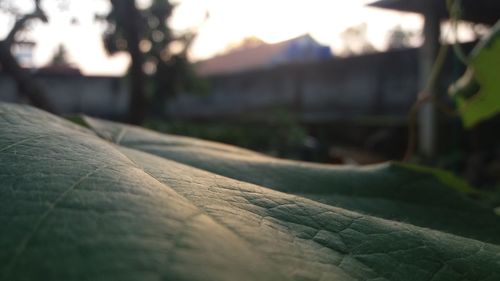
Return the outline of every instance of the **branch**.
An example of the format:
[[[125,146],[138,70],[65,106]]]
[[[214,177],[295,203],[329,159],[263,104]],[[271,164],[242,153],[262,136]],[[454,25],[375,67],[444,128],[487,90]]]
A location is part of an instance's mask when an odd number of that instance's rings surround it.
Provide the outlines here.
[[[34,19],[39,19],[47,23],[48,20],[45,14],[40,7],[40,0],[35,0],[35,10],[33,13],[25,15],[17,20],[13,27],[5,39],[0,41],[0,63],[2,70],[13,78],[17,85],[19,94],[23,95],[34,105],[50,112],[54,112],[54,108],[50,102],[45,96],[45,92],[43,88],[26,70],[21,67],[11,51],[12,44],[15,44],[15,37],[18,32],[23,29],[27,22]]]
[[[177,41],[181,42],[183,45],[183,47],[179,54],[185,57],[187,56],[187,52],[188,52],[197,35],[197,33],[193,32],[186,32],[186,33],[180,36],[174,37],[172,40],[172,42]]]
[[[16,21],[13,27],[5,39],[3,40],[5,44],[9,47],[15,42],[15,38],[16,34],[24,28],[27,22],[36,19],[40,19],[40,20],[45,23],[49,21],[46,15],[40,7],[39,3],[40,1],[39,0],[35,0],[35,10],[33,13],[25,15]]]

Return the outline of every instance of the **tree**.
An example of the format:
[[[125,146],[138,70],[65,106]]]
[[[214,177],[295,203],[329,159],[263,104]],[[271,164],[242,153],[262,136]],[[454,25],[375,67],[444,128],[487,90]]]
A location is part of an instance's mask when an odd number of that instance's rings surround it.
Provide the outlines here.
[[[138,8],[134,0],[111,0],[112,9],[105,19],[108,23],[108,27],[103,35],[104,44],[109,54],[114,54],[121,51],[129,52],[131,59],[129,71],[131,95],[129,106],[129,123],[140,124],[145,120],[148,103],[148,96],[152,96],[152,106],[161,112],[167,98],[175,92],[180,81],[192,75],[187,58],[187,51],[194,38],[194,32],[188,32],[181,35],[174,35],[168,25],[168,21],[175,6],[167,0],[153,0],[149,7],[142,9]]]
[[[249,36],[238,42],[230,44],[226,47],[226,51],[230,51],[240,49],[251,48],[265,44],[265,42],[259,38],[254,36]]]
[[[54,54],[49,64],[51,66],[58,66],[69,67],[71,64],[68,58],[67,50],[63,44],[60,44],[58,47],[57,51]]]
[[[367,36],[367,23],[362,23],[362,24],[354,26],[348,28],[342,32],[341,36],[343,40],[345,48],[344,52],[348,55],[366,53],[368,53],[376,51],[375,47],[368,41]]]
[[[34,0],[34,9],[31,13],[22,15],[16,13],[17,11],[7,6],[5,1],[1,1],[3,10],[16,16],[17,18],[12,28],[6,37],[0,41],[0,63],[3,71],[12,77],[15,81],[20,93],[34,105],[54,113],[54,108],[46,98],[44,89],[41,86],[29,73],[29,72],[22,68],[12,53],[12,47],[16,44],[21,43],[16,40],[18,35],[30,22],[37,21],[48,22],[48,18],[41,8],[40,4],[41,0]]]
[[[110,0],[112,5],[112,9],[106,18],[109,24],[107,29],[104,34],[104,41],[107,51],[111,54],[121,51],[126,51],[130,54],[131,62],[129,69],[130,85],[129,122],[135,124],[139,124],[143,122],[145,114],[146,96],[145,82],[146,78],[142,69],[145,61],[144,56],[140,49],[140,41],[142,26],[142,18],[134,0]]]
[[[402,25],[398,25],[389,31],[388,44],[388,48],[391,49],[397,49],[406,48],[411,46],[411,42],[412,38],[416,35],[411,31],[405,30],[400,26]]]

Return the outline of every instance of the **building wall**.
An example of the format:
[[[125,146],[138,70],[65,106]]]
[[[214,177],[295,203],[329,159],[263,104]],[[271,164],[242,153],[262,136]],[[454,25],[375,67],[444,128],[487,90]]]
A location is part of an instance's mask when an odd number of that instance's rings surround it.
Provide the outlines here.
[[[404,121],[418,91],[418,50],[411,49],[340,59],[334,59],[318,63],[283,65],[268,69],[228,75],[210,77],[211,93],[203,95],[199,94],[183,94],[165,104],[167,113],[173,118],[182,119],[211,119],[248,117],[265,119],[277,109],[287,109],[296,113],[304,122],[326,122],[351,119],[375,120],[371,117],[389,117]],[[75,75],[38,75],[37,79],[46,87],[50,99],[60,113],[82,113],[94,116],[117,118],[124,116],[127,112],[128,88],[125,79],[113,77],[87,77]],[[16,94],[16,86],[9,78],[0,75],[0,101],[23,102]]]
[[[96,77],[65,74],[35,74],[36,78],[46,90],[47,97],[54,106],[57,112],[61,114],[68,114],[83,113],[88,115],[106,117],[118,117],[123,116],[127,113],[128,99],[128,93],[127,88],[123,79],[115,77]],[[28,102],[17,94],[17,88],[13,80],[9,77],[4,75],[0,75],[0,101],[19,103],[24,103]]]
[[[281,66],[271,69],[228,75],[209,77],[213,94],[205,96],[182,95],[168,104],[168,111],[172,117],[209,119],[218,116],[241,114],[264,118],[266,117],[265,111],[277,108],[286,108],[298,113],[304,121],[319,122],[368,116],[395,116],[404,119],[416,96],[418,87],[417,80],[417,50],[405,50],[341,59],[334,59],[318,63],[300,64]]]

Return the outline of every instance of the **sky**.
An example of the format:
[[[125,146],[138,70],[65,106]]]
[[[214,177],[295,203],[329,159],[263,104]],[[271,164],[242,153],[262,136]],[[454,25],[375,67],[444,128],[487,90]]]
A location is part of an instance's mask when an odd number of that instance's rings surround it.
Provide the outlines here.
[[[228,46],[250,36],[258,37],[268,43],[274,43],[309,33],[317,41],[331,47],[334,54],[342,49],[343,45],[340,35],[347,27],[367,23],[367,37],[374,46],[382,51],[385,47],[388,31],[398,25],[408,30],[419,31],[423,25],[420,15],[394,12],[365,6],[374,0],[199,0],[176,0],[177,6],[169,23],[172,28],[179,31],[197,27],[198,35],[191,49],[190,56],[191,60],[202,60],[223,52]],[[50,20],[49,24],[34,24],[26,35],[37,43],[33,59],[35,65],[40,66],[48,62],[60,44],[64,44],[68,51],[70,59],[86,75],[122,75],[126,70],[129,61],[127,54],[120,54],[110,57],[105,53],[101,41],[101,35],[105,25],[94,20],[96,13],[105,14],[110,8],[108,0],[71,0],[67,11],[61,12],[55,0],[43,2]],[[14,22],[4,15],[0,15],[0,37],[4,37]],[[28,11],[31,9],[31,0],[16,0],[15,4]],[[140,0],[139,5],[147,5],[149,0]],[[71,24],[73,18],[77,19],[78,24]],[[209,17],[205,20],[208,11]]]

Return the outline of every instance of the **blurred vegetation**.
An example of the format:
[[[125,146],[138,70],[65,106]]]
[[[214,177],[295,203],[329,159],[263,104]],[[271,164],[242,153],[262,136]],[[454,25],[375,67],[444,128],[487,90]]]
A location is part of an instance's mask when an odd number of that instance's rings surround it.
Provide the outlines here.
[[[412,47],[412,41],[413,41],[421,35],[413,31],[404,29],[401,25],[396,25],[393,29],[389,31],[388,40],[388,48],[391,49],[400,49]]]
[[[162,116],[167,101],[181,91],[199,90],[204,89],[204,83],[198,82],[194,71],[187,57],[187,53],[196,35],[196,30],[188,30],[176,33],[170,29],[168,23],[175,6],[167,0],[153,0],[149,6],[144,8],[138,8],[134,0],[111,0],[112,10],[106,16],[98,16],[98,19],[103,20],[107,23],[107,28],[103,34],[103,42],[108,53],[112,55],[119,52],[129,52],[131,59],[131,63],[128,74],[131,97],[129,104],[129,123],[141,124],[149,113]]]
[[[350,27],[344,30],[341,35],[344,45],[343,55],[347,56],[359,54],[372,53],[377,51],[373,45],[368,39],[368,27],[367,23],[363,23],[358,25]]]
[[[500,123],[500,92],[498,76],[498,67],[500,63],[500,20],[485,35],[469,54],[464,51],[461,44],[456,40],[451,44],[442,43],[426,88],[416,102],[411,115],[415,118],[415,109],[419,108],[421,104],[428,101],[432,102],[441,113],[438,127],[440,131],[440,150],[438,155],[432,159],[422,159],[416,154],[410,161],[450,170],[460,175],[473,185],[480,188],[476,196],[488,205],[495,206],[500,205],[500,135],[498,130]],[[440,95],[435,97],[428,95],[429,89],[437,87],[439,79],[447,69],[442,68],[449,49],[453,51],[454,60],[466,68],[465,74],[449,87],[449,95]],[[463,12],[460,6],[460,1],[447,0],[450,17],[450,25],[454,38],[458,38],[458,23]],[[411,121],[415,127],[416,120]],[[410,140],[415,136],[410,135]],[[442,94],[447,91],[441,90]]]
[[[454,84],[450,89],[450,93],[457,102],[458,111],[466,128],[470,128],[477,124],[494,116],[500,112],[500,83],[498,79],[500,71],[500,21],[491,29],[491,33],[481,41],[472,52],[471,57],[463,57],[468,66],[467,70],[463,77]]]
[[[0,41],[0,63],[2,71],[11,77],[15,82],[18,89],[18,93],[32,104],[49,112],[56,113],[53,104],[46,97],[45,88],[39,82],[35,80],[27,69],[23,67],[14,55],[12,51],[14,46],[30,45],[34,42],[24,41],[19,37],[32,22],[39,22],[48,23],[48,18],[41,5],[41,0],[32,0],[33,9],[26,13],[21,12],[19,8],[15,5],[13,1],[0,0],[0,11],[13,17],[15,20],[14,24],[8,32],[5,38]]]
[[[320,156],[315,154],[317,149],[308,144],[309,137],[304,126],[301,125],[293,115],[286,111],[280,110],[276,110],[267,122],[247,121],[207,121],[203,122],[195,121],[177,121],[173,120],[167,122],[161,119],[148,119],[144,124],[145,127],[161,132],[172,134],[188,136],[209,140],[231,144],[265,153],[271,155],[285,158],[320,161],[323,160]]]
[[[56,51],[50,61],[48,65],[51,66],[67,67],[71,65],[71,63],[68,57],[68,53],[65,46],[63,44],[59,44],[59,45]]]

